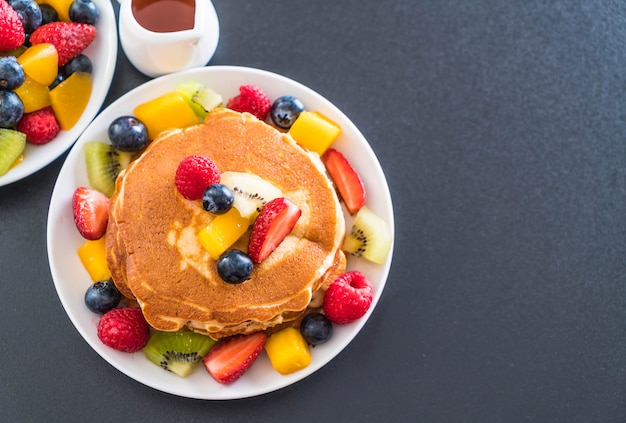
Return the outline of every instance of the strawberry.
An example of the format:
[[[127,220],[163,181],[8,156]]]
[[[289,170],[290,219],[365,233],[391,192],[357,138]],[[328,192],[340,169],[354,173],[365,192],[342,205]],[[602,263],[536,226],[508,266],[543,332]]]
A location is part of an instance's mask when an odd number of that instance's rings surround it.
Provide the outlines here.
[[[85,239],[92,240],[96,240],[100,238],[105,234],[108,222],[110,200],[106,195],[95,189],[88,187],[78,187],[74,192],[72,198],[72,205],[74,221],[79,232]]]
[[[18,123],[16,129],[21,132],[26,134],[26,140],[31,143],[38,145],[47,143],[56,137],[60,130],[60,127],[58,122],[51,107],[45,107],[45,108],[29,113],[24,114],[22,118]]]
[[[205,156],[193,155],[185,158],[180,162],[175,175],[175,185],[183,197],[190,200],[196,200],[202,198],[204,192],[209,185],[220,182],[221,176],[216,164],[209,158]]]
[[[327,169],[351,215],[353,215],[366,203],[366,195],[364,185],[360,177],[344,155],[334,148],[329,148],[322,156],[322,160]]]
[[[23,24],[17,12],[10,6],[8,2],[4,0],[0,0],[0,52],[6,52],[20,47],[25,41],[25,32]]]
[[[302,212],[295,204],[286,198],[282,197],[278,197],[265,204],[253,224],[249,240],[248,251],[249,257],[256,263],[260,263],[275,250],[278,246],[292,230],[300,217]]]
[[[265,119],[271,108],[271,103],[267,95],[254,85],[242,85],[239,89],[239,95],[228,100],[227,107],[238,112],[247,112],[252,114],[261,120],[265,120]]]
[[[30,39],[31,44],[36,44],[49,43],[54,45],[58,52],[58,65],[62,66],[80,54],[87,47],[92,43],[96,36],[97,31],[95,26],[87,24],[72,22],[52,22],[39,27],[31,34]]]
[[[99,339],[106,345],[119,351],[132,353],[141,350],[148,342],[150,335],[150,329],[140,309],[135,307],[124,307],[120,308],[115,308],[105,313],[97,324],[97,334]]]
[[[358,319],[364,315],[371,305],[373,298],[373,290],[371,284],[364,274],[358,271],[350,271],[341,275],[331,283],[324,295],[323,304],[323,311],[327,318],[332,322],[338,324],[346,324]]]
[[[247,335],[235,335],[224,339],[214,346],[203,359],[203,363],[210,375],[218,382],[224,384],[229,384],[240,378],[254,362],[263,350],[267,338],[265,332],[257,332]]]

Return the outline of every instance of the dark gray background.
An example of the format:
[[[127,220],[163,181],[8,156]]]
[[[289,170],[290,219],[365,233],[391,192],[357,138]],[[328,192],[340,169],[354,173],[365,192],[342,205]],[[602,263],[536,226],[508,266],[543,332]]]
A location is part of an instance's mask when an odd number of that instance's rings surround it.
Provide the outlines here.
[[[47,205],[64,156],[30,178],[0,189],[1,282],[0,333],[0,420],[10,422],[182,421],[187,422],[302,422],[353,421],[384,422],[626,422],[625,388],[626,228],[626,73],[626,7],[623,1],[404,0],[400,1],[214,0],[221,20],[221,42],[211,64],[247,65],[283,74],[307,85],[331,100],[355,122],[374,148],[388,177],[396,214],[396,248],[388,285],[376,310],[355,341],[331,363],[298,384],[258,398],[226,402],[191,400],[164,394],[135,382],[106,363],[88,346],[69,321],[56,295],[47,263],[46,240]],[[105,105],[147,79],[129,66],[120,49],[115,80]]]

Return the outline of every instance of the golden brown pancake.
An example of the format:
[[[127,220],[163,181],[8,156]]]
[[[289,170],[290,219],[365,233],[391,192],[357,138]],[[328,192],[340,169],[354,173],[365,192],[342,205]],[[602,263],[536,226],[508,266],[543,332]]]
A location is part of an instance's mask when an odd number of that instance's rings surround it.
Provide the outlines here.
[[[345,270],[345,258],[340,249],[345,233],[345,223],[337,195],[317,155],[304,151],[287,136],[248,114],[219,109],[212,112],[202,125],[162,133],[118,178],[115,193],[112,198],[110,218],[106,236],[108,262],[114,281],[124,295],[137,300],[148,322],[157,330],[174,331],[186,328],[207,334],[217,339],[229,335],[263,330],[300,317],[310,304],[314,293],[323,292],[334,277]],[[266,260],[255,266],[251,279],[239,284],[227,284],[217,274],[216,263],[200,245],[196,235],[215,217],[203,209],[200,201],[185,200],[177,191],[174,181],[176,169],[181,160],[190,155],[204,155],[210,157],[221,171],[247,172],[258,175],[280,189],[284,195],[300,207],[302,215],[292,232]],[[232,247],[247,251],[248,233]]]

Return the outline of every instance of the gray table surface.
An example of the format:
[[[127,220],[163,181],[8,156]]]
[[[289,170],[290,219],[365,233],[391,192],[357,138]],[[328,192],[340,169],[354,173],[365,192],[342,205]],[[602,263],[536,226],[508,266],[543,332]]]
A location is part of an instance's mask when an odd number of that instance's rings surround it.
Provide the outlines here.
[[[395,1],[215,0],[222,29],[220,44],[211,64],[245,65],[280,73],[307,85],[331,100],[353,120],[372,145],[387,176],[395,206],[396,247],[388,284],[376,310],[356,339],[335,359],[313,375],[290,387],[260,397],[233,401],[198,401],[161,393],[122,374],[99,357],[74,329],[56,294],[47,262],[46,239],[47,206],[65,155],[28,178],[0,189],[0,278],[2,285],[0,316],[0,421],[13,422],[183,421],[188,422],[351,422],[626,422],[626,242],[626,5],[620,1],[516,1],[403,0]],[[104,106],[148,79],[130,66],[120,49],[114,82]]]

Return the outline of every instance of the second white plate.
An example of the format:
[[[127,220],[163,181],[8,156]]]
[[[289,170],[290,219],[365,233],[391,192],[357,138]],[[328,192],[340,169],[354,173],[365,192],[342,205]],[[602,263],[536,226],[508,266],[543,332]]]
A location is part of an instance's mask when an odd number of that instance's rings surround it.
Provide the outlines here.
[[[301,84],[282,76],[262,70],[241,67],[211,66],[164,76],[148,82],[123,96],[103,111],[84,132],[70,152],[61,170],[52,195],[48,216],[47,241],[50,268],[58,295],[68,315],[76,328],[93,349],[118,370],[141,383],[159,390],[184,397],[215,400],[245,398],[270,392],[292,384],[315,372],[339,354],[359,332],[375,308],[385,286],[392,259],[391,251],[384,265],[378,265],[350,256],[348,260],[348,268],[363,271],[373,284],[374,298],[372,306],[363,318],[350,324],[335,326],[332,338],[326,343],[312,348],[312,362],[307,368],[284,377],[275,371],[264,352],[244,376],[231,385],[223,386],[214,381],[202,367],[186,378],[181,378],[150,363],[141,352],[130,354],[116,351],[102,344],[97,337],[96,328],[99,316],[89,311],[84,304],[84,294],[91,281],[76,255],[76,250],[84,241],[75,228],[72,216],[71,199],[75,187],[88,184],[84,161],[83,144],[88,141],[106,141],[108,124],[116,117],[132,113],[135,106],[169,91],[173,91],[180,82],[197,81],[219,93],[226,99],[237,95],[239,86],[252,83],[260,88],[273,100],[282,95],[293,95],[301,99],[307,109],[321,112],[342,126],[342,133],[333,146],[345,154],[362,177],[367,190],[367,205],[387,222],[393,233],[394,223],[393,209],[388,185],[379,162],[367,141],[353,123],[327,99]],[[346,215],[347,225],[351,223],[350,215]]]

